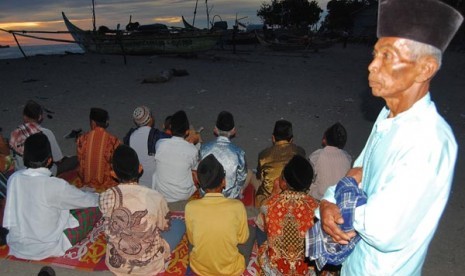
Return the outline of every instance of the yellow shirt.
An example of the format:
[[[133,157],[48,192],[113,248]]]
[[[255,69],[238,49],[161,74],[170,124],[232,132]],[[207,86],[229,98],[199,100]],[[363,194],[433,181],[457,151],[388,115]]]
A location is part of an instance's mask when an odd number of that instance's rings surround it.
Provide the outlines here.
[[[190,268],[197,274],[205,276],[231,275],[241,275],[245,269],[245,261],[244,256],[240,254],[237,245],[247,241],[249,234],[246,211],[242,202],[238,200],[225,198],[221,193],[207,193],[202,199],[190,201],[186,206],[185,211],[185,215],[186,231],[190,242],[193,246],[190,256]]]

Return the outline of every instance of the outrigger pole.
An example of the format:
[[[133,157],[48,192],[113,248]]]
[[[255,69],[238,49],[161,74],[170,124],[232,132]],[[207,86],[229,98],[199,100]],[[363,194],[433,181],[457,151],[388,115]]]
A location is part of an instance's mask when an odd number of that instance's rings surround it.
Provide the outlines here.
[[[42,37],[37,36],[33,35],[29,35],[26,33],[39,33],[52,34],[71,33],[68,31],[29,31],[21,30],[23,31],[15,30],[6,30],[0,27],[0,31],[6,32],[12,34],[13,37],[19,49],[25,58],[27,59],[28,57],[23,50],[16,36],[17,35],[30,38],[49,41],[63,42],[70,43],[78,43],[75,41],[61,39],[58,39]]]

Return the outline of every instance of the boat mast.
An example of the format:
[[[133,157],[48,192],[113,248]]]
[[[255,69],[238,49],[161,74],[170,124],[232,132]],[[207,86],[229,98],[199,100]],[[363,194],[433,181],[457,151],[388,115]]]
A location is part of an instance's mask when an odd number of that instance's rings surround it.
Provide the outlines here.
[[[208,4],[208,0],[205,0],[206,9],[207,15],[207,28],[210,29],[210,25],[209,14]]]
[[[95,2],[96,1],[92,0],[92,6],[93,22],[93,30],[95,33],[96,29],[96,24],[95,9]]]
[[[195,26],[195,21],[197,10],[198,0],[196,0],[196,3],[194,13],[193,21],[192,25]]]

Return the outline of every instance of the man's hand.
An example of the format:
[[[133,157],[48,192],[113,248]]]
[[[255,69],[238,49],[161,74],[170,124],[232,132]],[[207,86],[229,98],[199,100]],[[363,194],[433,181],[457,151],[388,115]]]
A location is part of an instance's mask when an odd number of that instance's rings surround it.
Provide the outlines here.
[[[335,242],[342,244],[348,244],[351,238],[352,238],[356,235],[355,231],[343,232],[338,225],[345,223],[342,217],[338,206],[337,205],[323,199],[320,203],[320,215],[322,227],[325,232],[332,237]]]

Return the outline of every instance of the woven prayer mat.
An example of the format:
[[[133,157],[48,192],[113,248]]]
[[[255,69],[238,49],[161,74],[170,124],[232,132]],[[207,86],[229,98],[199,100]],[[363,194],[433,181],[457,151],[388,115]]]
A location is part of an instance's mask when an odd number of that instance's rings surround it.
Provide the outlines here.
[[[44,265],[51,265],[73,269],[88,271],[99,271],[108,270],[105,261],[106,243],[103,231],[103,220],[100,220],[95,227],[87,237],[79,243],[74,246],[67,251],[64,256],[49,258],[38,261],[34,261],[21,259],[8,255],[8,246],[0,246],[0,258],[9,260],[36,263]],[[169,260],[165,265],[165,271],[157,276],[164,276],[185,275],[188,263],[188,254],[189,250],[187,237],[185,234],[182,240],[172,253]],[[249,276],[257,275],[257,270],[258,266],[257,259],[257,247],[255,243],[246,271],[242,275]],[[183,213],[176,213],[172,215],[178,218],[183,218]]]

